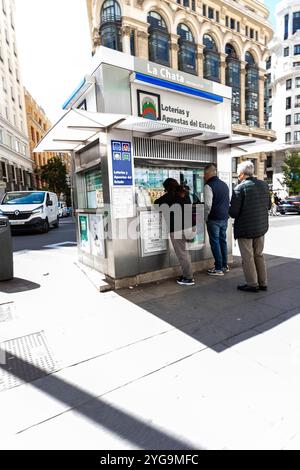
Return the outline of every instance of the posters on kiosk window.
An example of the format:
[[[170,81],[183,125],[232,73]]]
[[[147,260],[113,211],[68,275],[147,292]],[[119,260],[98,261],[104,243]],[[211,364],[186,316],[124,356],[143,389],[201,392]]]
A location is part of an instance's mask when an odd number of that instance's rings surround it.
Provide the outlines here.
[[[90,251],[89,227],[88,220],[88,216],[86,215],[80,215],[79,218],[79,227],[80,247],[82,251],[89,253]]]

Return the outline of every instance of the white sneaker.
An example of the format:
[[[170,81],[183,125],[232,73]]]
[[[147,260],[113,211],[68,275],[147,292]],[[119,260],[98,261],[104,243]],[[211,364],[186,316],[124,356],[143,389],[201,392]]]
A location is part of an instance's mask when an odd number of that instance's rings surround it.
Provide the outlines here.
[[[207,270],[207,274],[214,276],[224,276],[224,274],[223,270],[217,270],[214,268]]]

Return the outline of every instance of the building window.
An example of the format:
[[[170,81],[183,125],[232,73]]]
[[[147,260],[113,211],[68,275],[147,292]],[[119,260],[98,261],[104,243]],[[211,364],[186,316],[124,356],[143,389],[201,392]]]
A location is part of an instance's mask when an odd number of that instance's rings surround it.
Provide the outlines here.
[[[255,31],[255,40],[258,41],[258,31]]]
[[[185,7],[189,7],[189,0],[183,0],[183,6]]]
[[[213,38],[210,35],[206,34],[203,36],[204,52],[204,78],[214,81],[220,81],[220,56],[218,52],[216,44]]]
[[[272,163],[272,155],[268,155],[270,156],[267,156],[266,165],[267,168],[272,168],[273,164]]]
[[[289,132],[285,134],[285,141],[286,143],[290,143],[291,141],[291,133]]]
[[[226,27],[229,27],[229,18],[227,15],[225,19],[226,23]]]
[[[286,109],[291,109],[291,97],[287,97],[286,100]]]
[[[210,19],[214,19],[214,9],[210,7],[208,7],[208,18]]]
[[[232,111],[232,123],[240,123],[240,63],[235,49],[232,45],[228,43],[225,47],[226,59],[226,85],[232,87],[232,99],[231,103]]]
[[[285,124],[286,126],[290,126],[291,124],[291,115],[286,115],[286,120]]]
[[[300,131],[295,131],[294,134],[294,140],[295,142],[299,142],[300,140]]]
[[[250,28],[250,38],[253,39],[254,39],[254,32],[253,28]]]
[[[17,183],[17,170],[15,166],[12,166],[13,180],[14,183]]]
[[[294,55],[299,55],[300,53],[300,45],[298,44],[299,45],[294,45]]]
[[[299,125],[300,123],[300,113],[296,113],[294,116],[294,123],[295,125]]]
[[[191,5],[192,10],[195,11],[196,11],[196,1],[194,0],[192,0]]]
[[[289,47],[285,47],[284,50],[284,57],[290,56],[289,55]]]
[[[270,131],[272,128],[272,122],[269,122],[267,127]]]
[[[289,16],[287,13],[284,18],[284,40],[288,38],[288,30],[289,20]]]
[[[5,162],[1,162],[2,172],[2,177],[3,181],[8,181],[8,179],[7,166]]]
[[[103,5],[101,11],[101,24],[100,28],[101,44],[106,47],[116,50],[121,51],[121,10],[119,4],[114,0],[106,0]]]
[[[292,87],[292,79],[288,79],[287,81],[286,79],[286,90],[290,90]]]
[[[272,97],[272,89],[268,89],[268,98],[271,99]]]
[[[185,24],[182,23],[177,26],[177,34],[180,36],[178,42],[179,46],[178,55],[178,66],[179,70],[190,73],[196,73],[196,46],[193,35],[191,31]]]
[[[300,29],[300,12],[294,12],[293,15],[293,34],[298,30]]]
[[[240,32],[240,23],[241,22],[237,21],[237,32]]]
[[[249,36],[249,28],[250,27],[246,26],[245,31],[246,36]]]
[[[163,19],[157,12],[151,11],[148,15],[147,20],[149,24],[149,60],[163,65],[169,66],[169,36],[165,21]]]
[[[294,62],[293,65],[293,67],[300,67],[300,62]]]
[[[296,95],[295,98],[295,102],[294,106],[296,107],[300,107],[300,95]]]
[[[271,56],[267,59],[266,64],[266,68],[268,71],[271,67]]]
[[[207,14],[207,7],[204,3],[202,8],[203,16],[205,16],[206,18]]]
[[[300,77],[296,77],[295,80],[295,87],[298,88],[300,87]]]
[[[272,116],[272,105],[269,105],[268,108],[268,115],[271,116]]]
[[[219,22],[220,20],[219,17],[219,11],[216,11],[216,22],[220,23]]]
[[[131,55],[135,56],[136,55],[135,52],[135,32],[136,31],[132,30],[130,32],[130,47]]]
[[[231,29],[235,29],[235,19],[232,19],[231,17],[230,22],[230,27]]]
[[[246,64],[245,91],[245,103],[246,125],[251,126],[258,127],[258,107],[259,97],[258,74],[258,68],[251,53],[246,52],[245,56]]]

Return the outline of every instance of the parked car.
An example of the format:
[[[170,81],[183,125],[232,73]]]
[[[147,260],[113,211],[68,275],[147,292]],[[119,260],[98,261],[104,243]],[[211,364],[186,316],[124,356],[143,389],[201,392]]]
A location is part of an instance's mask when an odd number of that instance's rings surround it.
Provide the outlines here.
[[[295,196],[297,197],[291,197],[284,200],[280,202],[278,206],[278,210],[283,216],[287,213],[295,213],[300,214],[300,196]]]
[[[65,203],[59,201],[58,204],[58,213],[60,218],[64,217],[68,217],[69,216],[68,209]]]
[[[57,201],[57,194],[46,191],[20,191],[16,192],[7,192],[4,196],[0,205],[0,215],[8,217],[12,230],[31,230],[35,229],[44,233],[48,232],[51,225],[57,228],[59,225],[59,221]]]
[[[72,207],[67,207],[67,214],[68,218],[70,216],[72,216]]]

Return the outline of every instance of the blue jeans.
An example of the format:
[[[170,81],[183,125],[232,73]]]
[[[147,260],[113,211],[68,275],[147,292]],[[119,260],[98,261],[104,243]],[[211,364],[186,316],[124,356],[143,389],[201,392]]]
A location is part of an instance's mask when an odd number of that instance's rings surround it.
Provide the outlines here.
[[[227,266],[227,245],[226,234],[227,230],[228,220],[207,220],[207,229],[209,237],[210,243],[211,248],[215,262],[215,270],[222,270],[222,268]]]

